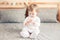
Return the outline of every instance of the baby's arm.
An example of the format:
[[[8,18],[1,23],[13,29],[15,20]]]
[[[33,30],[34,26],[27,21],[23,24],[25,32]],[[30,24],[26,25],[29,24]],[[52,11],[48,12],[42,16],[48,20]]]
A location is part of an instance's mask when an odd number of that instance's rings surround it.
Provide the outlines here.
[[[38,17],[36,20],[31,23],[35,26],[40,26],[40,19]]]
[[[26,26],[30,25],[28,24],[31,23],[32,20],[27,17],[24,22],[24,25]]]
[[[24,20],[23,25],[26,26],[27,26],[28,17]]]

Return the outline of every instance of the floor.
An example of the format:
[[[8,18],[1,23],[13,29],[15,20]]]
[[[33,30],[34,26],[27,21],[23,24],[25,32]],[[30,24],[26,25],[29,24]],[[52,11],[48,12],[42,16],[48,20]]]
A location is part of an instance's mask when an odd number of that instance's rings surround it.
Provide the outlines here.
[[[40,33],[36,39],[24,38],[21,37],[19,33],[20,33],[22,27],[23,27],[22,23],[0,23],[0,40],[60,40],[60,23],[41,23],[40,29]]]

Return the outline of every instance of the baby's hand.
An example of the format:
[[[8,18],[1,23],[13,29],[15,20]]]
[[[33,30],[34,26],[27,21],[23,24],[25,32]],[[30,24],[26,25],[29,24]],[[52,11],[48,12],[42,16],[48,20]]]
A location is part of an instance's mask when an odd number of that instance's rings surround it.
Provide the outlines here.
[[[32,22],[32,19],[28,19],[27,24],[28,22],[28,24]]]
[[[29,25],[26,21],[25,25],[28,26]]]
[[[33,22],[32,21],[31,18],[28,22],[29,23]]]
[[[32,22],[34,26],[35,23],[36,22]]]
[[[25,25],[27,26],[33,21],[31,20],[30,20],[26,22]]]

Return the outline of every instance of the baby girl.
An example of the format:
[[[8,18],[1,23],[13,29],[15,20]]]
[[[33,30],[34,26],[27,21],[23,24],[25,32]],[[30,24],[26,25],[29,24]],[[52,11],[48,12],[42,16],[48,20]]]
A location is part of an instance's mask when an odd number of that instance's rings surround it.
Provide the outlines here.
[[[40,24],[40,19],[37,15],[36,9],[37,8],[33,7],[37,5],[33,4],[29,6],[28,9],[28,15],[25,20],[23,24],[24,26],[21,32],[20,33],[21,36],[25,38],[26,37],[32,38],[36,38],[40,32],[39,28]]]

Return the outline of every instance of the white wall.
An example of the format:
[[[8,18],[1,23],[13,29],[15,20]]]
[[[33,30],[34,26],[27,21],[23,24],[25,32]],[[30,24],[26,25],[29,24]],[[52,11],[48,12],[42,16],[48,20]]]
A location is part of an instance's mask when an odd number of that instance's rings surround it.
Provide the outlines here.
[[[27,2],[29,0],[0,0],[0,2],[4,1],[13,2]]]
[[[36,2],[60,2],[60,0],[31,0],[33,3],[33,1]]]
[[[15,2],[26,2],[30,1],[35,2],[60,2],[60,0],[0,0],[0,1],[4,1]]]

